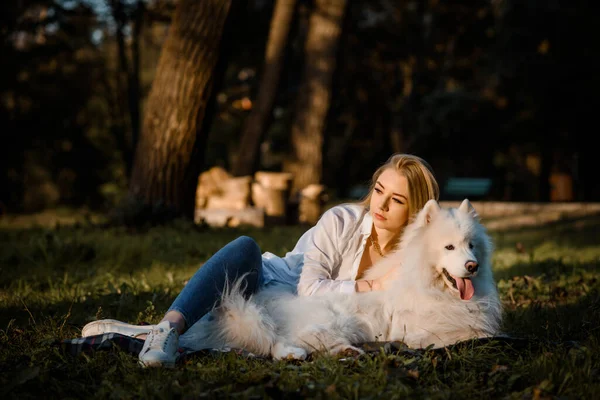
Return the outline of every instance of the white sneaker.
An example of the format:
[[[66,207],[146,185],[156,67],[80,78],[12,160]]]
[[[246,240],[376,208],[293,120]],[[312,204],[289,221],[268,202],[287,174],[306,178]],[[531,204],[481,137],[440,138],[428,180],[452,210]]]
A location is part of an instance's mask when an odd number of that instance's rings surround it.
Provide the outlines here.
[[[91,322],[85,325],[82,330],[81,336],[84,337],[99,335],[106,333],[117,333],[132,337],[136,337],[141,335],[148,334],[156,325],[134,325],[112,319],[104,319]]]
[[[170,327],[169,321],[163,321],[154,327],[150,332],[147,337],[139,356],[139,362],[143,367],[158,366],[174,367],[178,357],[178,347],[179,335],[176,329]]]

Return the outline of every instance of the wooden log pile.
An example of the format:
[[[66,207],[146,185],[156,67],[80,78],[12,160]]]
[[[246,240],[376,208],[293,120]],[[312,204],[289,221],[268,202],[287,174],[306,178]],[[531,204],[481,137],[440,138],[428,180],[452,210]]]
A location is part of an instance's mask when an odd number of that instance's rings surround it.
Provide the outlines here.
[[[326,192],[326,186],[319,184],[310,184],[300,191],[300,198],[299,205],[298,220],[300,223],[312,225],[316,224],[322,213],[324,205],[328,198]]]
[[[270,223],[274,224],[290,222],[290,195],[293,179],[292,173],[263,171],[259,171],[253,176],[234,177],[221,167],[214,167],[200,174],[196,194],[195,223],[204,223],[216,227],[233,227],[241,225],[248,225],[262,227]],[[311,224],[316,223],[322,211],[325,199],[325,187],[321,185],[310,185],[301,191],[299,196],[297,220],[292,222]]]
[[[252,199],[255,206],[265,210],[265,214],[270,222],[275,223],[282,223],[286,221],[287,213],[287,206],[292,184],[293,177],[291,173],[283,173],[259,171],[255,173],[255,178],[252,184]]]

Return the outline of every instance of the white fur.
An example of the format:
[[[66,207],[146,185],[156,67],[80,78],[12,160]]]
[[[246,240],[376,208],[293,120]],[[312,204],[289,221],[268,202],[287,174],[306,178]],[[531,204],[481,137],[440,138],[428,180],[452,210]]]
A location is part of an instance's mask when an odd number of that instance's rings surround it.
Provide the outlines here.
[[[258,355],[271,356],[276,359],[289,358],[303,359],[313,351],[324,351],[333,354],[349,349],[362,353],[354,345],[369,341],[402,341],[411,347],[418,348],[430,346],[441,347],[472,338],[492,336],[498,333],[502,310],[491,268],[492,242],[471,204],[466,198],[458,208],[441,208],[436,200],[430,200],[406,229],[398,249],[369,270],[365,278],[374,279],[393,270],[393,277],[386,281],[385,290],[358,294],[331,293],[311,296],[295,296],[286,286],[266,288],[248,299],[243,299],[239,281],[224,292],[221,305],[214,310],[215,320],[198,322],[181,337],[181,345],[190,349],[219,348],[243,348]],[[452,289],[442,276],[442,267],[456,277],[471,278],[476,294],[469,300],[461,300],[456,289]],[[466,270],[465,265],[468,260],[476,261],[479,267],[475,275]],[[448,250],[447,245],[453,245],[453,250]]]

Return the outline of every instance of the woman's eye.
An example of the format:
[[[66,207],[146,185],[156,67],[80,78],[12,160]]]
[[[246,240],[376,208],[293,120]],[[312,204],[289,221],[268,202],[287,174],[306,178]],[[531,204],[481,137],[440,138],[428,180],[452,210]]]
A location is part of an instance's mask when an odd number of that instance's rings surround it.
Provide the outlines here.
[[[374,191],[379,194],[383,193],[382,192],[380,189],[376,188],[375,187]]]
[[[398,204],[403,204],[402,201],[395,198],[393,198],[393,201]]]
[[[450,245],[445,246],[445,249],[450,250],[454,250],[454,246],[450,244]]]

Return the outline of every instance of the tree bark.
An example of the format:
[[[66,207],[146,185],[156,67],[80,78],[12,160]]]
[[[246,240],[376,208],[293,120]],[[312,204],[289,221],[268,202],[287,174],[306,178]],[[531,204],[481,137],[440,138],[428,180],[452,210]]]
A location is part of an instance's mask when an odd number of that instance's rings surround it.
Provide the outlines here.
[[[111,0],[110,4],[113,17],[117,24],[116,34],[117,50],[117,55],[119,62],[119,69],[116,76],[117,86],[117,97],[121,106],[116,107],[121,115],[123,131],[116,134],[124,136],[117,139],[121,146],[127,177],[131,173],[133,164],[133,154],[139,136],[140,124],[139,59],[139,39],[141,31],[145,7],[141,0],[137,0],[134,20],[132,22],[133,28],[131,38],[131,68],[129,61],[125,39],[124,30],[129,21],[123,0]],[[129,125],[125,121],[125,108],[129,114]],[[127,97],[126,107],[123,97]],[[131,135],[125,135],[128,130]]]
[[[145,6],[143,1],[138,0],[136,6],[135,17],[133,23],[132,46],[132,68],[129,75],[128,82],[128,91],[129,109],[131,121],[131,137],[132,149],[135,149],[139,139],[140,125],[140,100],[141,96],[140,89],[140,38],[144,20]],[[132,160],[127,162],[132,164]]]
[[[316,0],[314,9],[311,14],[309,21],[309,27],[305,47],[306,56],[303,81],[297,100],[294,121],[292,125],[291,140],[292,150],[289,158],[284,165],[284,171],[293,173],[294,178],[291,196],[295,196],[298,191],[310,184],[321,184],[322,176],[323,142],[325,123],[330,104],[333,73],[336,65],[337,50],[347,3],[346,0]]]
[[[239,151],[231,173],[236,176],[252,175],[256,168],[261,140],[270,121],[277,90],[285,57],[285,51],[297,1],[293,0],[278,0],[275,5],[272,18],[265,56],[264,67],[262,73],[257,96],[253,106],[252,110],[245,120],[241,135]]]
[[[209,107],[213,99],[212,93],[217,79],[216,72],[225,69],[218,65],[224,39],[234,8],[243,6],[243,2],[230,0],[179,0],[168,35],[161,52],[155,76],[145,109],[142,129],[136,151],[129,189],[130,194],[135,200],[151,206],[161,205],[177,214],[193,218],[196,186],[203,159],[203,149],[209,126],[210,116]]]

